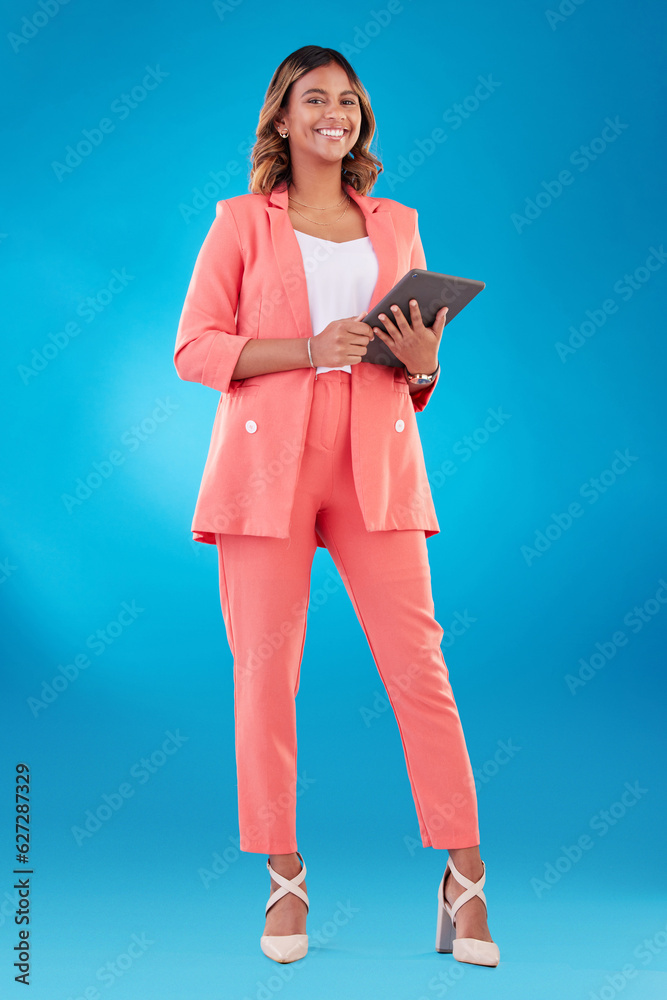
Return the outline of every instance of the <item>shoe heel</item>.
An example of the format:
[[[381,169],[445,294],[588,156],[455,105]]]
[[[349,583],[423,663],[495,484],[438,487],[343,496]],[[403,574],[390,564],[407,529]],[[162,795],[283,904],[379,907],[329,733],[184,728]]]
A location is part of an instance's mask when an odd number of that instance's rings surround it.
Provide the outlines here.
[[[438,908],[435,951],[442,953],[452,953],[455,936],[455,931],[450,917],[445,908],[443,898],[445,876],[443,876],[438,892]]]

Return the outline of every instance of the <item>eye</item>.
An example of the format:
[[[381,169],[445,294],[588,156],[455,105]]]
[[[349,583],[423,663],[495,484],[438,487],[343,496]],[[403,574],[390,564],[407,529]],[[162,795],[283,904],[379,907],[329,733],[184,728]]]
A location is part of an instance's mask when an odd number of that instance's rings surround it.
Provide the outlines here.
[[[343,102],[344,103],[356,104],[356,101],[353,99],[344,99]],[[311,103],[313,101],[320,101],[323,99],[315,98],[310,98],[312,99],[308,99],[307,103]]]

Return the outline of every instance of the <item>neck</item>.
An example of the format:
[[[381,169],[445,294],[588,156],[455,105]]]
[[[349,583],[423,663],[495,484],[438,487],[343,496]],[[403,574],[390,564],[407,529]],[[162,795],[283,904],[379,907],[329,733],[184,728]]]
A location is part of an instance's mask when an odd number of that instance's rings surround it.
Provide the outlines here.
[[[290,198],[299,203],[314,208],[332,208],[338,205],[346,194],[341,178],[341,167],[340,161],[324,168],[320,167],[316,170],[300,169],[292,169],[292,180],[288,187],[288,194]]]

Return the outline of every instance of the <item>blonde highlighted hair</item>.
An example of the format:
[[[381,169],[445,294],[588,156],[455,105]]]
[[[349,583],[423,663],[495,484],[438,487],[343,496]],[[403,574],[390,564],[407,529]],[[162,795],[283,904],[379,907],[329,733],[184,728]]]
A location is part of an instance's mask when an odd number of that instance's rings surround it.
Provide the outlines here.
[[[291,162],[288,141],[280,136],[274,122],[288,107],[292,86],[300,77],[315,68],[337,62],[346,73],[359,99],[361,114],[361,124],[358,139],[351,151],[343,157],[341,167],[341,182],[350,184],[362,196],[370,191],[383,168],[381,162],[370,150],[369,146],[375,132],[375,120],[368,95],[359,78],[345,57],[333,49],[308,44],[288,55],[276,69],[267,90],[256,131],[257,140],[250,154],[251,166],[249,181],[249,192],[267,194],[277,185],[284,181],[289,185],[292,179]]]

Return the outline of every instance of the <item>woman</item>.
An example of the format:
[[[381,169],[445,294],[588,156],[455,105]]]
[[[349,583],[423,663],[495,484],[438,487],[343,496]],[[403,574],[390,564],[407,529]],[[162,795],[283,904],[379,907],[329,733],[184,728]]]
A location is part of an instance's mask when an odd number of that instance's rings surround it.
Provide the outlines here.
[[[305,635],[311,564],[317,545],[330,550],[363,628],[398,721],[423,845],[450,851],[439,889],[436,949],[473,964],[496,965],[500,956],[488,930],[473,775],[440,644],[444,632],[434,617],[426,539],[439,531],[415,418],[435,388],[439,372],[437,356],[446,310],[426,329],[415,302],[408,318],[399,311],[383,321],[388,332],[370,328],[360,320],[411,267],[426,267],[415,211],[393,200],[367,196],[382,166],[368,148],[376,126],[366,91],[348,61],[335,50],[307,45],[288,56],[275,71],[260,115],[248,193],[218,203],[216,216],[198,256],[179,323],[174,360],[179,377],[216,388],[221,394],[192,526],[194,539],[218,546],[221,607],[234,663],[235,727],[241,851],[267,853],[271,887],[261,948],[279,963],[297,960],[307,954],[305,865],[296,842],[296,699]],[[400,368],[363,362],[369,341],[380,336],[403,364]],[[432,766],[438,756],[447,766]]]

